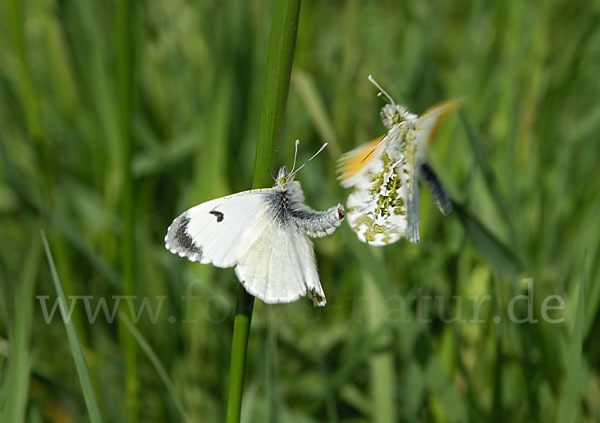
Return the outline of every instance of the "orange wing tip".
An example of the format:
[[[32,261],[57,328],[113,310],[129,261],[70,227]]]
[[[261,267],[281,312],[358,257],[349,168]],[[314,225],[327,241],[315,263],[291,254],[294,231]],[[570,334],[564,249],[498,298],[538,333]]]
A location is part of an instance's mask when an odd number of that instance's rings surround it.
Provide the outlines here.
[[[427,140],[427,144],[431,143],[441,126],[444,121],[452,111],[454,111],[463,101],[463,99],[452,99],[434,105],[425,111],[425,113],[421,116],[424,117],[430,114],[439,114],[436,118],[435,123],[431,131]]]
[[[385,136],[381,136],[356,149],[342,155],[338,162],[338,169],[339,175],[338,179],[345,180],[350,178],[358,174],[376,155],[374,151],[383,138]]]

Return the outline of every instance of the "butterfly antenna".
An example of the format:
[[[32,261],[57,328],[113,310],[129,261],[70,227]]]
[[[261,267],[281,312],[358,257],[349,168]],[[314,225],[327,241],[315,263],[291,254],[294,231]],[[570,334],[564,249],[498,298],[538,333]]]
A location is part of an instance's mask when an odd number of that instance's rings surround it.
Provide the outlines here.
[[[295,143],[295,151],[293,165],[292,169],[290,173],[293,174],[296,164],[298,150],[299,144],[299,140],[297,139]]]
[[[362,163],[370,157],[385,140],[386,142],[387,137],[385,135],[380,142],[361,160],[361,164]]]
[[[290,173],[290,176],[293,176],[299,172],[304,166],[318,155],[328,144],[329,143],[324,143],[318,151],[303,164],[297,169],[294,172]]]
[[[390,104],[395,104],[394,100],[392,98],[377,82],[372,76],[373,75],[368,75],[368,80],[380,91],[379,96],[383,96],[388,100]]]

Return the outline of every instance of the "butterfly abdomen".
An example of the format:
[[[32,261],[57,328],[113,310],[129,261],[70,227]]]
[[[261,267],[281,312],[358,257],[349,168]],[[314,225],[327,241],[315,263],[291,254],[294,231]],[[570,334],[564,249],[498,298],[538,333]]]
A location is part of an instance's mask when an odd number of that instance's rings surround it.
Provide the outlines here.
[[[290,215],[297,227],[303,232],[312,237],[321,237],[333,233],[335,230],[341,223],[345,216],[343,205],[339,204],[323,212],[313,210],[308,207],[301,205],[297,205],[294,209],[290,210]]]
[[[448,215],[452,210],[452,203],[444,189],[441,182],[434,171],[427,163],[423,163],[420,167],[420,175],[433,197],[437,207],[443,215]]]
[[[333,233],[344,218],[345,214],[343,206],[339,204],[323,212],[314,210],[304,204],[304,195],[298,182],[293,181],[287,184],[284,189],[270,196],[268,200],[270,210],[276,218],[279,224],[286,227],[293,223],[303,233],[312,237],[321,237]]]

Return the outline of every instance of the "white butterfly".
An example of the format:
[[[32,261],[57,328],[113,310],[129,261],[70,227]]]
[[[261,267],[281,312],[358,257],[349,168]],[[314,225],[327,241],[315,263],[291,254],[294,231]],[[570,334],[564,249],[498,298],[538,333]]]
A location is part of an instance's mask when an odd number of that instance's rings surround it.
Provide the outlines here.
[[[294,171],[296,158],[291,172],[284,166],[279,170],[275,184],[272,188],[249,190],[203,203],[188,210],[175,219],[168,229],[164,245],[171,252],[189,260],[224,268],[235,266],[235,272],[246,291],[267,303],[286,303],[294,301],[303,296],[309,296],[315,305],[323,306],[327,303],[320,283],[312,244],[308,237],[321,237],[333,233],[344,218],[344,207],[340,204],[322,212],[313,210],[304,204],[304,196],[300,183],[294,180],[294,176],[328,144],[326,144],[299,169]],[[299,144],[296,140],[296,153]]]
[[[453,100],[436,105],[429,109],[420,117],[411,113],[404,107],[396,103],[369,74],[369,79],[380,91],[379,95],[384,96],[390,102],[381,109],[381,115],[384,125],[389,128],[387,134],[343,155],[339,161],[340,179],[342,186],[354,188],[347,201],[348,222],[361,241],[378,246],[390,244],[405,236],[413,243],[419,243],[419,197],[418,180],[422,178],[431,192],[440,211],[445,215],[451,211],[452,205],[433,169],[426,163],[425,156],[427,146],[445,118],[461,101]]]

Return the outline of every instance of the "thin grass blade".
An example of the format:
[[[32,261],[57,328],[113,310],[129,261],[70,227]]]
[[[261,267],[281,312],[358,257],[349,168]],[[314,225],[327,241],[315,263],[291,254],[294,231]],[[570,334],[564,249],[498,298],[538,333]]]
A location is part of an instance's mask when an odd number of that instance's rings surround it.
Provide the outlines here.
[[[561,396],[559,402],[556,422],[573,422],[578,421],[577,416],[578,404],[582,382],[582,361],[583,333],[585,326],[586,287],[585,268],[585,258],[584,260],[583,273],[581,282],[579,287],[579,291],[574,329],[568,349],[566,374]]]
[[[76,369],[81,386],[89,417],[92,423],[99,423],[102,421],[101,416],[92,385],[86,362],[73,322],[66,316],[66,306],[67,302],[60,280],[51,252],[47,239],[42,230],[41,236],[51,275],[56,294],[61,302],[60,311],[64,322],[69,344],[75,363]]]
[[[32,302],[35,282],[38,271],[41,250],[39,241],[36,237],[33,241],[24,265],[22,277],[15,291],[14,303],[19,305],[15,310],[14,317],[11,322],[13,326],[7,346],[6,354],[9,358],[7,372],[0,398],[0,421],[13,422],[25,421],[27,407],[31,360],[29,347],[32,318]],[[0,347],[0,356],[3,353]]]
[[[523,266],[519,258],[513,253],[511,249],[493,234],[489,229],[485,227],[475,215],[460,203],[453,201],[456,212],[462,223],[467,234],[478,251],[501,273],[510,276],[516,275],[522,270]]]
[[[131,322],[122,311],[119,314],[119,318],[137,342],[142,351],[145,353],[152,364],[155,368],[159,376],[163,382],[174,404],[184,421],[189,421],[189,417],[188,417],[182,402],[166,370],[153,350],[143,336]]]

